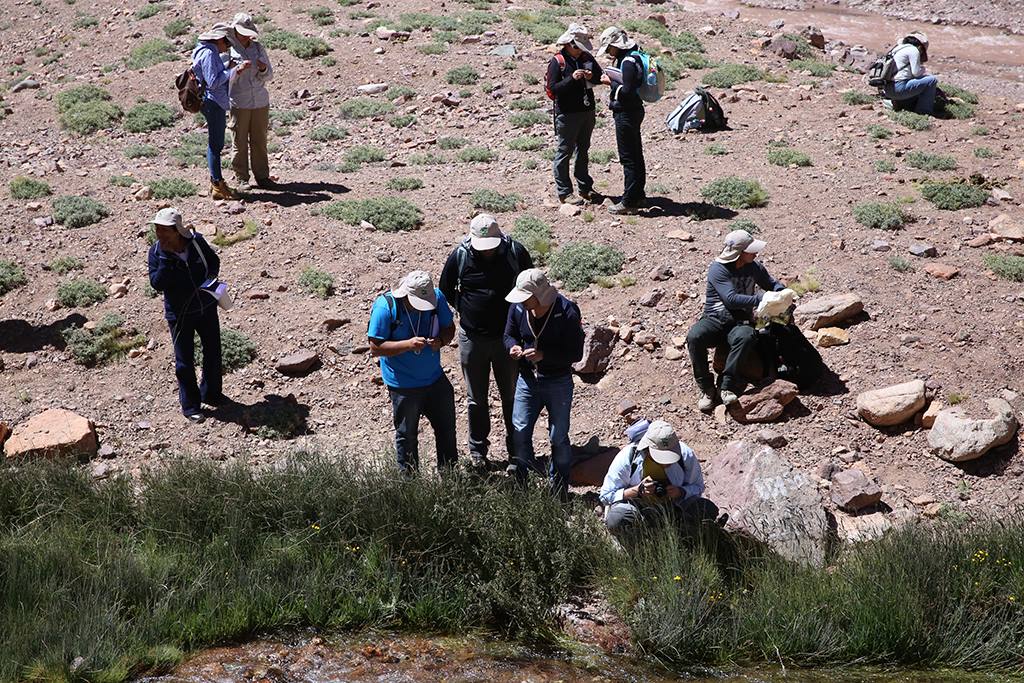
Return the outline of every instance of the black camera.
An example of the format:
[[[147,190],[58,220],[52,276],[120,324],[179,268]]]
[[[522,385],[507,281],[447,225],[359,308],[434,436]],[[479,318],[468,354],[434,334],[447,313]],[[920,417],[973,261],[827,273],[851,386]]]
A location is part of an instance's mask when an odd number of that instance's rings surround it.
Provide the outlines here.
[[[667,490],[665,484],[661,482],[655,482],[654,487],[655,495],[659,497],[663,497],[667,495]]]

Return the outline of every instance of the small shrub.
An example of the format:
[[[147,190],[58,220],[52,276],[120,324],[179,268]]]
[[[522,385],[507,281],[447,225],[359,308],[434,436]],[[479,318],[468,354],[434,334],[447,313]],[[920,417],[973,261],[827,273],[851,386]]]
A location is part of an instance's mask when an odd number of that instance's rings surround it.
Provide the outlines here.
[[[522,203],[522,197],[517,194],[502,194],[494,190],[488,189],[480,189],[473,192],[471,199],[472,206],[477,209],[494,213],[499,213],[512,211],[519,207]]]
[[[13,261],[0,258],[0,296],[1,296],[27,283],[22,267]]]
[[[473,85],[477,83],[480,77],[478,72],[472,66],[466,65],[461,65],[448,71],[446,75],[446,80],[448,84],[455,85]]]
[[[1018,283],[1024,282],[1024,257],[1007,254],[992,254],[984,256],[984,265],[999,277]]]
[[[326,42],[319,38],[315,37],[309,37],[299,36],[289,41],[287,48],[288,52],[300,59],[307,60],[326,55],[330,49]]]
[[[733,176],[729,176],[713,181],[701,188],[701,195],[708,201],[718,206],[723,206],[735,209],[754,208],[767,205],[768,195],[757,181],[743,179]]]
[[[538,111],[524,111],[513,114],[509,119],[510,125],[514,128],[527,128],[550,121],[550,117],[542,112]]]
[[[970,133],[974,136],[985,136],[989,135],[990,131],[988,127],[979,125],[972,127]]]
[[[348,200],[338,201],[328,205],[321,212],[330,218],[358,226],[363,221],[370,223],[378,230],[389,232],[415,229],[423,222],[423,215],[420,209],[406,200],[393,197],[380,197],[363,200]]]
[[[96,223],[111,214],[107,207],[93,199],[87,197],[66,195],[56,198],[53,202],[53,215],[54,221],[68,228],[80,228]]]
[[[243,333],[229,328],[221,328],[221,346],[222,366],[223,372],[232,372],[245,366],[252,362],[257,357],[257,345]],[[195,352],[194,361],[197,366],[201,366],[203,358],[202,346],[197,334],[194,343]]]
[[[514,100],[509,103],[509,107],[512,109],[523,111],[535,110],[541,107],[541,103],[536,100],[528,98],[524,98],[522,99]]]
[[[348,162],[354,164],[362,164],[379,162],[384,161],[387,157],[386,151],[382,148],[369,145],[358,145],[349,149],[346,153],[344,158]]]
[[[416,166],[423,166],[438,165],[446,162],[445,156],[429,151],[428,152],[414,153],[409,156],[408,161],[409,165]]]
[[[142,70],[157,64],[178,59],[174,45],[162,39],[150,39],[139,44],[130,51],[125,63],[126,67],[133,70]]]
[[[129,187],[135,183],[136,179],[130,175],[116,175],[110,177],[109,184],[116,187]]]
[[[386,92],[387,96],[394,100],[399,98],[408,99],[415,97],[416,91],[412,87],[405,85],[395,85],[389,87]]]
[[[728,229],[730,232],[736,230],[744,230],[753,235],[757,234],[761,231],[759,227],[753,220],[745,218],[739,218],[730,222]]]
[[[888,263],[891,268],[896,272],[905,273],[913,270],[912,264],[906,259],[898,255],[894,255],[889,258]]]
[[[723,156],[729,153],[728,149],[723,145],[719,143],[712,143],[704,147],[704,153],[711,156]]]
[[[994,152],[988,147],[979,147],[974,149],[973,153],[976,158],[983,159],[987,159],[991,158],[995,156]]]
[[[107,101],[111,99],[110,93],[99,87],[91,84],[86,84],[80,86],[74,87],[59,93],[56,98],[58,112],[63,113],[83,104],[98,101]]]
[[[191,132],[181,137],[178,145],[170,150],[169,156],[182,166],[206,166],[207,135],[201,132]],[[230,162],[230,155],[224,154],[222,158],[222,165],[227,166]],[[225,145],[231,144],[226,138]]]
[[[24,200],[38,199],[52,194],[52,190],[46,182],[22,176],[18,176],[11,180],[9,186],[10,195],[13,199]]]
[[[969,396],[966,394],[958,392],[950,392],[947,396],[947,401],[950,406],[958,405],[968,400]]]
[[[906,155],[905,159],[908,165],[921,170],[934,171],[952,170],[956,168],[957,164],[954,157],[946,155],[938,155],[916,150]]]
[[[275,109],[270,112],[269,117],[272,129],[280,133],[301,121],[306,117],[306,112],[302,110]]]
[[[744,83],[765,79],[768,74],[759,68],[747,65],[735,64],[724,64],[702,75],[702,82],[707,85],[715,87],[728,88]]]
[[[528,73],[523,75],[524,84],[525,83],[528,85],[534,86],[539,84],[539,78],[533,74]]]
[[[472,146],[460,150],[457,155],[458,160],[465,163],[482,162],[490,162],[497,158],[496,154],[486,147],[478,146]]]
[[[166,36],[172,39],[186,34],[192,28],[192,21],[188,18],[177,18],[167,23],[163,29]]]
[[[158,156],[160,151],[156,146],[149,144],[142,144],[138,145],[131,145],[125,148],[124,153],[127,159],[150,158]]]
[[[990,194],[983,188],[962,181],[944,182],[937,182],[929,181],[922,184],[921,192],[924,197],[939,209],[946,210],[957,210],[982,206]]]
[[[816,292],[820,290],[821,284],[817,271],[814,269],[810,269],[802,274],[794,281],[788,284],[788,287],[801,296],[805,295],[809,292]]]
[[[70,272],[84,269],[84,265],[82,261],[77,258],[70,256],[63,256],[55,259],[49,264],[49,269],[60,275],[64,275]]]
[[[416,49],[423,54],[434,56],[446,53],[448,50],[448,46],[442,43],[437,42],[434,42],[423,45],[419,45]]]
[[[812,76],[823,78],[830,76],[835,69],[835,65],[812,59],[798,59],[789,62],[789,67],[795,71],[806,71],[810,72]]]
[[[143,20],[151,17],[161,12],[164,8],[162,4],[158,3],[149,3],[137,10],[134,16],[139,20]]]
[[[333,12],[329,7],[322,6],[318,6],[309,10],[310,18],[319,26],[327,26],[335,23],[335,18]]]
[[[896,168],[895,164],[891,161],[887,159],[879,159],[874,162],[874,169],[879,172],[884,173],[890,173],[895,172]]]
[[[874,229],[897,230],[903,227],[910,219],[903,207],[897,203],[875,202],[864,202],[854,206],[852,210],[855,220],[866,227]]]
[[[159,103],[146,102],[135,106],[125,114],[123,125],[126,131],[134,133],[141,133],[148,132],[172,125],[175,119],[175,112],[165,104]]]
[[[348,130],[330,125],[325,125],[313,128],[307,134],[308,138],[315,141],[332,141],[342,139],[348,136]]]
[[[397,129],[405,128],[410,126],[417,121],[414,114],[406,114],[393,117],[388,121],[389,125]]]
[[[535,151],[544,147],[545,143],[544,139],[538,136],[521,136],[508,141],[508,147],[515,151]]]
[[[58,302],[63,306],[68,308],[79,307],[87,307],[105,300],[109,294],[106,287],[97,281],[86,278],[77,278],[62,283],[58,286],[56,297]]]
[[[219,247],[226,247],[244,241],[251,239],[257,236],[261,230],[260,224],[251,219],[245,219],[242,228],[229,236],[218,231],[211,241]]]
[[[513,229],[510,234],[512,238],[519,242],[527,249],[531,256],[535,266],[540,267],[547,262],[551,249],[552,228],[549,224],[533,216],[525,215],[516,218]]]
[[[111,313],[100,318],[93,329],[87,329],[83,327],[65,329],[62,335],[75,362],[88,367],[95,367],[125,356],[128,351],[145,343],[146,337],[135,330],[123,328],[125,320],[120,315]]]
[[[390,102],[383,100],[377,100],[367,97],[357,97],[348,100],[341,105],[339,110],[342,117],[352,119],[359,119],[379,116],[390,113],[394,110],[394,105]]]
[[[109,101],[111,96],[104,90],[91,84],[72,88],[57,95],[57,104],[60,123],[62,127],[80,135],[87,135],[97,131],[111,128],[122,116],[121,108]]]
[[[842,99],[843,103],[852,106],[859,106],[869,104],[875,101],[876,97],[859,91],[850,90],[842,93]]]
[[[878,124],[872,124],[867,127],[868,136],[874,139],[887,139],[891,138],[893,134],[891,130]]]
[[[460,149],[468,145],[469,141],[467,139],[459,137],[442,137],[437,140],[438,147],[444,150],[451,150]]]
[[[395,191],[411,191],[420,189],[424,187],[424,184],[422,180],[418,178],[391,178],[386,184],[387,189]]]
[[[321,58],[321,64],[326,67],[332,67],[337,65],[337,59],[332,56],[328,55]]]
[[[534,39],[538,44],[553,44],[565,30],[566,25],[549,14],[540,12],[535,13],[523,11],[509,12],[507,16],[511,18],[514,29]]]
[[[586,242],[573,242],[559,249],[550,257],[550,272],[553,279],[560,280],[568,291],[577,291],[596,281],[600,276],[613,276],[619,273],[625,261],[624,254],[613,247]]]
[[[607,164],[616,158],[616,154],[615,150],[605,149],[607,150],[597,150],[591,151],[589,157],[591,162],[598,164]]]
[[[978,96],[974,93],[961,87],[944,82],[941,86],[941,90],[945,93],[947,97],[957,98],[968,104],[976,105],[980,102]]]
[[[198,191],[197,186],[190,181],[180,178],[163,178],[152,181],[149,185],[153,192],[153,198],[158,200],[171,199],[181,197],[195,196]]]
[[[320,298],[325,299],[332,295],[334,291],[334,279],[330,274],[314,267],[306,267],[299,276],[298,283],[301,288],[308,293],[314,294]]]
[[[774,146],[769,148],[767,156],[769,163],[778,166],[787,167],[791,166],[806,167],[813,165],[811,159],[806,153],[792,148],[781,146]]]
[[[95,17],[88,15],[78,15],[72,23],[72,28],[79,29],[88,29],[97,27],[99,23]]]
[[[927,116],[908,111],[890,111],[888,115],[892,121],[909,129],[919,131],[928,130],[931,126],[931,118]]]

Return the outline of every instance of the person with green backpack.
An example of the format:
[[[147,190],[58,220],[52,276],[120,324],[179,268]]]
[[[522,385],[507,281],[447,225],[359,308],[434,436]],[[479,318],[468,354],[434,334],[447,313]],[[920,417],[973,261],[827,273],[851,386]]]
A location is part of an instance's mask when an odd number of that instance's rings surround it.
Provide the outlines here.
[[[616,215],[636,213],[638,209],[646,206],[646,169],[642,146],[641,127],[645,116],[644,99],[641,94],[641,88],[645,86],[650,58],[643,53],[636,41],[632,39],[620,28],[613,26],[606,29],[600,36],[600,46],[597,56],[608,55],[614,60],[614,67],[605,70],[600,81],[610,87],[609,107],[612,111],[615,127],[618,157],[624,172],[624,190],[620,201],[609,208],[609,212]]]

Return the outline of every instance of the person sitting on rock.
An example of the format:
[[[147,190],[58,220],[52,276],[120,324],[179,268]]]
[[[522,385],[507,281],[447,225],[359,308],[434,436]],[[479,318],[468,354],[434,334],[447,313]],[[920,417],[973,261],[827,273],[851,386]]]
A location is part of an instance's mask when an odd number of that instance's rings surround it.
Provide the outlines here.
[[[421,416],[426,416],[435,432],[438,471],[443,471],[454,466],[457,460],[454,390],[440,364],[440,350],[454,339],[455,329],[452,313],[441,291],[435,288],[430,275],[423,271],[411,271],[392,292],[378,296],[373,304],[367,333],[371,355],[379,359],[382,377],[390,395],[395,431],[395,448],[398,467],[401,475],[410,476],[419,469],[418,430]]]
[[[695,381],[700,392],[698,406],[701,411],[710,411],[719,399],[728,406],[736,402],[743,388],[739,370],[743,358],[756,344],[753,313],[762,296],[757,287],[764,291],[781,291],[786,287],[770,275],[765,267],[754,260],[767,244],[763,241],[754,239],[746,230],[734,230],[726,236],[722,252],[709,267],[705,306],[702,318],[688,331],[687,344]],[[723,344],[728,344],[728,354],[722,378],[720,397],[708,366],[708,350]]]
[[[612,461],[600,491],[600,498],[605,507],[604,521],[610,532],[618,535],[660,515],[666,515],[676,523],[690,523],[716,519],[719,510],[712,502],[702,497],[705,488],[700,464],[695,454],[686,444],[681,442],[672,426],[665,421],[657,420],[651,424],[637,443],[631,443],[620,450]]]
[[[570,420],[574,387],[572,365],[583,357],[584,335],[579,307],[559,293],[540,269],[533,268],[519,274],[515,287],[505,298],[514,305],[510,307],[504,333],[504,342],[509,355],[519,363],[519,375],[516,386],[513,414],[513,443],[517,479],[522,482],[536,466],[533,439],[534,428],[542,410],[547,409],[552,453],[549,472],[553,489],[560,494],[566,492],[572,460],[572,451],[569,438]]]
[[[916,32],[905,37],[893,52],[893,56],[897,69],[893,82],[885,87],[885,95],[894,102],[916,100],[914,112],[924,115],[933,115],[938,89],[938,80],[935,76],[927,74],[925,64],[928,59],[928,38],[924,33]]]

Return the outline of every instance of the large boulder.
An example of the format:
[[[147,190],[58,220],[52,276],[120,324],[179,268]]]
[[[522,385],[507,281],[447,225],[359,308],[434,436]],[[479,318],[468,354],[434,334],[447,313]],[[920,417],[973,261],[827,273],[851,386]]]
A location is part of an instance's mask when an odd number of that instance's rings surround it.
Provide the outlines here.
[[[859,314],[864,310],[863,302],[859,295],[852,293],[834,295],[815,298],[799,305],[795,310],[794,316],[797,323],[802,326],[809,326],[811,330],[834,326]]]
[[[776,380],[770,384],[755,392],[740,396],[738,404],[731,412],[732,416],[739,422],[748,423],[757,423],[772,422],[779,419],[782,415],[786,406],[798,396],[798,388],[794,383],[784,380]]]
[[[617,332],[612,328],[602,325],[597,325],[587,331],[584,343],[584,354],[581,360],[572,366],[578,374],[587,374],[602,373],[606,371],[610,362],[610,358],[618,337]]]
[[[871,514],[858,516],[840,516],[837,525],[838,536],[844,541],[851,544],[878,540],[895,525],[881,512],[876,512]]]
[[[791,60],[796,59],[799,55],[799,47],[796,42],[784,34],[779,33],[774,35],[768,45],[767,50],[777,55]]]
[[[972,419],[966,416],[960,408],[954,407],[941,410],[936,417],[927,439],[932,452],[945,460],[956,463],[965,462],[979,458],[992,449],[1005,444],[1012,440],[1017,431],[1019,424],[1012,407],[1008,402],[1000,398],[988,400],[987,406],[994,416],[987,419]]]
[[[4,450],[8,458],[80,456],[95,456],[98,449],[98,441],[93,423],[86,418],[64,409],[49,409],[14,427],[13,433],[4,445]]]
[[[1016,241],[1024,241],[1024,221],[1015,218],[1008,214],[1001,214],[989,221],[988,228],[989,232],[1005,240]]]
[[[879,503],[882,496],[881,490],[877,483],[867,477],[865,473],[858,469],[851,469],[835,473],[832,477],[830,491],[832,501],[838,508],[850,512],[854,512]]]
[[[747,535],[769,546],[782,557],[805,564],[823,566],[828,536],[828,524],[822,498],[816,485],[802,472],[795,469],[790,462],[770,447],[745,441],[734,441],[708,463],[706,496],[718,505],[719,509],[729,515],[727,529]]]
[[[858,395],[856,401],[858,413],[866,422],[877,427],[895,426],[908,421],[920,410],[926,406],[926,390],[925,383],[919,379],[907,382],[864,392]]]

